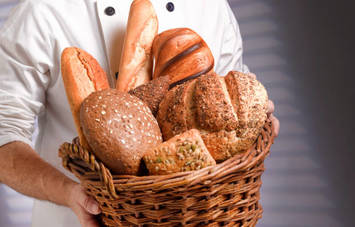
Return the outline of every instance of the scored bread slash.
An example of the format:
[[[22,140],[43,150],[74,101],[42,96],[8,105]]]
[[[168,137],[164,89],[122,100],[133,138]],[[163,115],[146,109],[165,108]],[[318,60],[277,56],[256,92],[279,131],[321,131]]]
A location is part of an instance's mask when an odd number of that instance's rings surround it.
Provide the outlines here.
[[[205,41],[194,31],[188,28],[175,28],[162,32],[154,39],[153,46],[153,53],[155,60],[155,65],[153,79],[163,76],[169,75],[170,79],[170,89],[189,80],[196,78],[213,70],[214,64],[214,59],[211,51]]]
[[[80,121],[79,117],[80,113],[80,107],[84,99],[89,96],[93,92],[103,90],[109,88],[109,85],[105,71],[101,67],[95,58],[85,51],[79,48],[75,47],[68,47],[62,52],[61,61],[61,67],[62,77],[64,84],[68,100],[80,141],[81,145],[88,150],[89,148],[88,144],[83,134],[82,130],[80,126]]]
[[[150,151],[146,152],[143,158],[150,175],[163,175],[168,174],[202,169],[208,166],[216,165],[215,161],[207,149],[200,135],[199,131],[195,129],[192,129],[188,131],[176,136],[165,142],[159,145]]]

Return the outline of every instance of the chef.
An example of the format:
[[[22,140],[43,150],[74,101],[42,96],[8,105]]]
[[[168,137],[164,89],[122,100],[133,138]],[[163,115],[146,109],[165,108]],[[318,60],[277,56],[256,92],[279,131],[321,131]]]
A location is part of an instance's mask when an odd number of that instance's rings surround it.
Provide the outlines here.
[[[75,46],[85,50],[95,57],[107,73],[109,82],[114,85],[118,69],[129,10],[132,0],[62,0],[58,1],[46,0],[25,0],[18,4],[0,31],[0,182],[6,184],[21,193],[36,198],[34,205],[32,227],[98,227],[95,217],[100,211],[97,202],[86,194],[75,178],[61,167],[61,160],[56,152],[63,141],[69,141],[76,136],[76,132],[62,82],[60,67],[60,55],[66,47]],[[170,0],[151,0],[159,19],[159,32],[178,27],[188,27],[197,32],[207,43],[211,49],[215,60],[215,71],[220,75],[226,75],[231,69],[249,73],[248,69],[242,62],[242,41],[238,25],[227,0]],[[38,133],[32,146],[32,138],[36,122],[38,126]],[[273,106],[270,102],[270,112],[273,112]],[[277,119],[272,117],[277,126]]]

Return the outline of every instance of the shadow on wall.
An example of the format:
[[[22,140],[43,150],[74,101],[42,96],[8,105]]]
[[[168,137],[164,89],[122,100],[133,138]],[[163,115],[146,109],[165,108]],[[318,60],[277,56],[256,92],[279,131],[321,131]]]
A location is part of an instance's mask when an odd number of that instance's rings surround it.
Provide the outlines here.
[[[354,133],[349,121],[354,112],[353,102],[354,90],[351,86],[354,79],[348,77],[352,74],[347,64],[352,57],[346,46],[353,36],[347,29],[353,29],[354,25],[350,26],[352,11],[345,6],[331,1],[307,1],[291,0],[287,1],[267,0],[229,0],[238,20],[244,41],[244,61],[268,90],[270,99],[274,100],[276,107],[275,115],[282,121],[280,135],[271,149],[271,155],[267,158],[261,197],[264,210],[263,218],[259,221],[258,226],[291,226],[351,226],[353,222],[354,198],[351,193],[354,189],[354,182],[348,180],[355,179],[355,172],[352,167],[352,160],[355,160],[350,138]],[[347,34],[346,39],[341,35]]]

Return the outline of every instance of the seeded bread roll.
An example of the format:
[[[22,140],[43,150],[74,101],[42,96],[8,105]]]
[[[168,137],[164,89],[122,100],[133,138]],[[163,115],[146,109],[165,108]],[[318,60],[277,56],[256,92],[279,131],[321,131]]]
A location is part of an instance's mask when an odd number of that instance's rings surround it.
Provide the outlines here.
[[[217,162],[223,161],[246,150],[253,144],[260,132],[267,118],[267,110],[268,98],[266,90],[260,82],[246,74],[238,72],[231,72],[225,77],[221,77],[213,73],[206,74],[194,80],[176,87],[170,90],[160,104],[157,118],[165,141],[192,128],[200,130],[201,135],[207,148]]]
[[[118,174],[138,175],[140,171],[140,163],[144,153],[149,150],[154,148],[162,142],[161,132],[157,123],[149,108],[139,99],[127,93],[121,92],[115,89],[109,89],[93,93],[82,103],[80,114],[80,120],[83,130],[85,136],[96,157],[98,157],[113,173]]]
[[[198,170],[211,165],[216,165],[216,163],[207,149],[200,135],[199,131],[195,129],[192,129],[182,134],[178,135],[163,143],[159,145],[155,148],[146,153],[143,158],[150,175],[162,175],[174,173],[187,171]]]
[[[169,90],[169,77],[167,76],[163,76],[165,77],[160,77],[153,80],[146,84],[144,84],[130,91],[129,90],[129,94],[133,95],[139,98],[148,105],[148,106],[151,110],[154,116],[156,116],[159,106],[159,105],[161,101]]]

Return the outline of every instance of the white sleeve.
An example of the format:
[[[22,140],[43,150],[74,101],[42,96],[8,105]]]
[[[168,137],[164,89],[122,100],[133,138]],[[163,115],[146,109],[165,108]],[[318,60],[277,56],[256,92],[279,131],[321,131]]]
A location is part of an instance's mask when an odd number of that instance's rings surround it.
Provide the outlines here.
[[[245,73],[249,73],[249,70],[247,66],[243,64],[243,58],[242,56],[243,52],[242,39],[238,24],[234,15],[227,0],[223,0],[225,7],[223,7],[224,11],[222,15],[224,16],[223,27],[224,25],[223,39],[221,47],[220,56],[219,60],[216,64],[216,72],[220,75],[226,75],[230,71],[235,70],[240,71]]]
[[[39,10],[34,8],[31,1],[22,1],[12,12],[9,18],[0,31],[0,146],[13,141],[21,141],[30,144],[34,127],[35,118],[44,111],[45,100],[45,92],[49,82],[49,60],[50,44],[49,39],[39,21],[44,19],[39,17]]]

